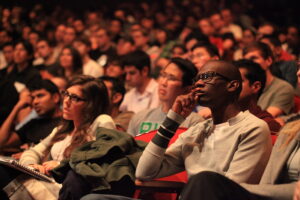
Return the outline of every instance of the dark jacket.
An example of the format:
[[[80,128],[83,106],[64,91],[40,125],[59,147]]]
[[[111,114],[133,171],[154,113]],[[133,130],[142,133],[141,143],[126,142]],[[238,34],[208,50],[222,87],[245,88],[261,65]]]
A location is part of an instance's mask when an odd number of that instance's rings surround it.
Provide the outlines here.
[[[56,168],[51,172],[57,182],[62,183],[68,171],[71,169],[84,178],[89,182],[93,189],[91,190],[96,191],[109,190],[112,182],[118,181],[127,176],[134,182],[135,178],[135,170],[140,156],[147,143],[135,141],[133,137],[126,133],[115,130],[103,128],[98,128],[96,131],[96,141],[92,141],[85,144],[73,151],[69,160],[65,160]]]

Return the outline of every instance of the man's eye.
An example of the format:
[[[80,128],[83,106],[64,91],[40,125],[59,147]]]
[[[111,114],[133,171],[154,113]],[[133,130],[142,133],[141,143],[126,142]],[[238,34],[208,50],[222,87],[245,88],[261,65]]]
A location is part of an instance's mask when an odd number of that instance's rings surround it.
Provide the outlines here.
[[[70,98],[77,102],[79,100],[77,96],[75,96],[71,95]]]

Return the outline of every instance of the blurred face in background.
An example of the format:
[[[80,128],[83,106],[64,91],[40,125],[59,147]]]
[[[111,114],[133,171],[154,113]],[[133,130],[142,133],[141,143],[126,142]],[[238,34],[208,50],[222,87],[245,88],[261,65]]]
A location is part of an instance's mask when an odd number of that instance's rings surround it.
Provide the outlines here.
[[[72,44],[73,40],[74,41],[76,37],[76,32],[74,28],[72,27],[67,27],[65,30],[64,34],[63,39],[65,45],[69,45]]]
[[[66,48],[65,47],[62,51],[62,52],[60,56],[60,63],[61,67],[66,68],[72,68],[73,66],[73,56],[70,49]]]
[[[60,25],[58,25],[55,32],[55,38],[57,42],[62,42],[64,37],[66,26],[62,24]]]
[[[14,62],[17,64],[23,64],[29,62],[27,61],[31,58],[31,54],[30,56],[22,43],[20,43],[15,46],[14,55]]]
[[[3,46],[3,51],[2,49],[4,57],[7,63],[8,64],[12,63],[14,59],[14,50],[13,45],[8,45],[4,47]]]
[[[40,56],[38,57],[47,58],[52,53],[52,49],[49,45],[45,40],[42,40],[38,42],[36,47],[38,55]]]

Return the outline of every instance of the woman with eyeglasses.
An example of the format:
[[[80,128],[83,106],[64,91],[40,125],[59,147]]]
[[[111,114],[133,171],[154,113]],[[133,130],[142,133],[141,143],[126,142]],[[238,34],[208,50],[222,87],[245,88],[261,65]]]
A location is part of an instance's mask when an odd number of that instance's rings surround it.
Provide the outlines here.
[[[82,75],[73,78],[70,82],[66,90],[62,92],[63,100],[63,113],[61,125],[54,129],[50,135],[30,150],[24,152],[20,160],[21,164],[33,167],[40,172],[49,175],[51,170],[58,166],[63,159],[69,158],[74,149],[87,142],[95,139],[95,130],[99,127],[114,129],[115,125],[111,117],[107,115],[109,106],[109,100],[107,90],[103,82],[90,76]],[[46,195],[47,199],[57,199],[60,186],[56,183],[46,186],[49,190],[37,189],[36,188],[34,193],[29,192],[36,200]],[[0,181],[2,188],[11,189],[12,185],[16,184],[16,180],[10,181],[18,174],[16,171],[8,169],[5,178]],[[18,194],[21,191],[16,190],[16,192],[9,195],[17,195],[16,198],[22,197],[24,199],[24,191]],[[0,175],[4,174],[2,168],[0,168]],[[24,182],[24,179],[21,183],[21,186]],[[5,186],[5,180],[7,183]]]

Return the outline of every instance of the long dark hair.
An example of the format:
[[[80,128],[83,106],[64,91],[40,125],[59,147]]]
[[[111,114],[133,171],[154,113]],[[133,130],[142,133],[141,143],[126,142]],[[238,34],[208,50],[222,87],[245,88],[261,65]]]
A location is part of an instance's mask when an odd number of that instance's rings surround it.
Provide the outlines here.
[[[109,107],[109,99],[107,89],[102,81],[91,76],[85,75],[80,75],[74,77],[70,82],[67,87],[68,88],[79,84],[82,88],[83,97],[86,99],[86,105],[83,112],[84,116],[83,118],[84,120],[73,136],[70,144],[65,150],[63,154],[65,158],[68,158],[73,150],[77,147],[90,140],[89,127],[97,117],[101,114],[107,114]],[[53,144],[64,139],[64,138],[74,130],[74,125],[72,120],[68,120],[62,119],[61,125],[59,126],[56,134],[53,138],[50,146],[48,150],[48,153]]]
[[[82,74],[83,70],[83,62],[79,52],[76,49],[69,45],[68,45],[64,47],[63,48],[61,52],[61,55],[64,49],[69,49],[71,53],[72,57],[72,61],[73,67],[72,65],[73,71],[73,75],[77,75]],[[63,76],[65,76],[64,74],[64,70],[62,67],[63,72]],[[67,77],[65,78],[69,78],[71,77]],[[71,78],[72,80],[72,77]]]

